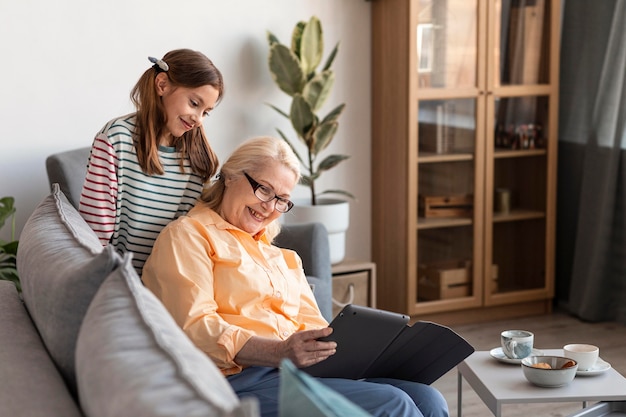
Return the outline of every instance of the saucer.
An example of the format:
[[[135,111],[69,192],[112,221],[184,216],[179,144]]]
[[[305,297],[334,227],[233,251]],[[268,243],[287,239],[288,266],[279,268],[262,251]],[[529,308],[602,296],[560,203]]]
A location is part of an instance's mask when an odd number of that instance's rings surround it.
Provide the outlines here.
[[[492,357],[501,362],[510,364],[514,364],[518,365],[521,364],[522,359],[512,359],[507,357],[503,352],[501,347],[491,349],[490,354]],[[530,356],[538,356],[543,355],[543,351],[533,348]],[[592,371],[587,371],[590,372]]]
[[[610,364],[600,358],[598,358],[595,364],[591,369],[587,370],[577,370],[576,375],[579,376],[591,376],[598,375],[606,371],[611,368]]]

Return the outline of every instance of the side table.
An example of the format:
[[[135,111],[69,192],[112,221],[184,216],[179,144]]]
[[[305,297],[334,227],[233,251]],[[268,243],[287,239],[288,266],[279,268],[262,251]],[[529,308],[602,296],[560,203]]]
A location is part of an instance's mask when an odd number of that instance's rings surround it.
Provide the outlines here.
[[[577,376],[570,384],[555,388],[544,388],[533,385],[525,379],[520,365],[513,365],[501,363],[492,357],[488,351],[476,351],[457,366],[458,374],[458,417],[462,417],[462,380],[465,379],[495,416],[500,417],[502,404],[526,403],[581,402],[584,409],[589,401],[621,401],[626,400],[626,378],[612,368],[600,375],[592,376]],[[542,349],[546,355],[562,356],[564,352],[560,349]]]
[[[333,294],[333,318],[346,304],[355,304],[376,308],[376,265],[371,262],[352,260],[345,260],[340,263],[333,265],[332,270],[333,282],[332,286]]]

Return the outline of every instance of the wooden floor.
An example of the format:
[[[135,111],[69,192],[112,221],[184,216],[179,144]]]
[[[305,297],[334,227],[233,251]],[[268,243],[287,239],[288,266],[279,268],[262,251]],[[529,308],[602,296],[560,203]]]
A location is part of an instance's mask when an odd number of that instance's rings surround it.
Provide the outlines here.
[[[535,347],[541,349],[557,349],[568,343],[590,343],[600,347],[600,357],[611,364],[614,369],[626,377],[626,326],[614,323],[591,323],[583,322],[565,313],[558,312],[548,315],[470,325],[450,326],[454,330],[465,338],[478,350],[489,350],[500,345],[499,334],[504,329],[523,329],[532,331],[535,335]],[[582,403],[546,403],[542,404],[504,405],[502,409],[502,417],[540,417],[544,416],[557,417],[567,416],[581,409]],[[441,391],[448,403],[451,417],[457,416],[457,370],[453,369],[433,384]],[[463,383],[463,417],[474,417],[493,416],[489,410],[474,392],[467,382]],[[524,378],[522,374],[520,369],[520,378]]]

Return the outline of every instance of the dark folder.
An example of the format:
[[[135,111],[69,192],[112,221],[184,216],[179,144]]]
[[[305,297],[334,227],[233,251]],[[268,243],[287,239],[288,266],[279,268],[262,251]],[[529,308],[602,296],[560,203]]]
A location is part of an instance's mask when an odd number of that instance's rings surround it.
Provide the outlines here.
[[[347,305],[329,325],[334,329],[332,334],[324,339],[337,342],[336,354],[317,364],[302,369],[314,377],[336,377],[354,379],[382,377],[414,381],[426,384],[431,384],[474,352],[474,348],[462,337],[449,328],[432,322],[419,321],[409,326],[409,317],[401,314],[355,305]]]

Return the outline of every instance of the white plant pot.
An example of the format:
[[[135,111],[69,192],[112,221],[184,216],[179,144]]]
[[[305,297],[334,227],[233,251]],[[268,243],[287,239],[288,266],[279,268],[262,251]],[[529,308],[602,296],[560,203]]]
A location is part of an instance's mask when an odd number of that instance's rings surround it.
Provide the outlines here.
[[[322,223],[328,231],[331,262],[333,265],[339,263],[345,259],[345,238],[346,232],[349,226],[349,205],[348,201],[336,199],[322,198],[317,200],[317,205],[313,206],[308,199],[299,200],[295,199],[293,209],[282,216],[283,224],[299,224],[315,222]]]

